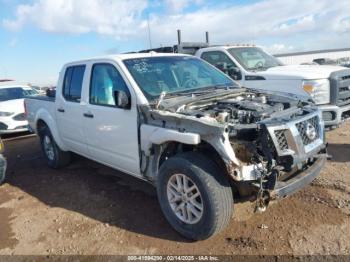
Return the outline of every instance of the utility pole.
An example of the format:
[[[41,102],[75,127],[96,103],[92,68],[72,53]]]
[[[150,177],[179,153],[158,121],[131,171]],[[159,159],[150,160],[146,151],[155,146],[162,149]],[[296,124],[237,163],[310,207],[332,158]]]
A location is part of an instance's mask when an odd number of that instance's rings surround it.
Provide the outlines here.
[[[152,49],[152,44],[151,35],[151,31],[150,26],[149,15],[147,19],[148,28],[148,32],[149,44],[149,48]]]

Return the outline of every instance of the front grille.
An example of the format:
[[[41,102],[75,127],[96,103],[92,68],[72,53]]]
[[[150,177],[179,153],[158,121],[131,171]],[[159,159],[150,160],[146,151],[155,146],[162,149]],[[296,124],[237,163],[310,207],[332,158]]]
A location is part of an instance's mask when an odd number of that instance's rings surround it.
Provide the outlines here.
[[[331,100],[332,104],[335,104],[339,106],[344,106],[350,104],[350,70],[341,70],[343,71],[338,71],[331,74],[330,80],[331,86]]]
[[[310,144],[320,137],[319,118],[316,116],[312,118],[298,123],[297,122],[296,126],[299,132],[301,138],[304,145],[308,145]],[[311,138],[309,132],[312,132],[312,128],[314,128],[315,134],[315,135],[312,139],[312,136]],[[310,130],[307,129],[309,129],[310,127]]]
[[[321,121],[321,117],[317,111],[309,114],[297,119],[277,125],[268,123],[266,126],[273,144],[270,149],[274,147],[274,152],[278,158],[292,155],[294,163],[300,163],[310,157],[315,152],[323,147],[324,147],[324,131],[323,122]]]
[[[1,122],[0,123],[0,130],[7,130],[8,128],[9,127],[5,124]]]
[[[344,105],[346,105],[350,103],[350,83],[348,83],[348,86],[340,86],[339,88],[337,104],[341,106]],[[349,82],[348,80],[347,82]]]
[[[273,133],[275,133],[275,136],[277,140],[279,148],[281,149],[279,150],[287,150],[289,148],[288,145],[287,139],[285,134],[286,130],[277,130]]]

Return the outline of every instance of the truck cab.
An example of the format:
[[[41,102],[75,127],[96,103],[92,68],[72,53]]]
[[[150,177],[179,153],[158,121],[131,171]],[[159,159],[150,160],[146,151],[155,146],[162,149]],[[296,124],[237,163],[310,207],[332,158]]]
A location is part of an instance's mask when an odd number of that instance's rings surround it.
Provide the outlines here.
[[[222,70],[243,86],[249,88],[283,92],[305,97],[311,97],[321,110],[326,126],[337,126],[346,118],[350,117],[350,70],[343,67],[327,65],[322,66],[314,65],[283,65],[278,59],[267,53],[261,48],[251,45],[227,45],[223,46],[216,46],[201,48],[194,55],[199,57]]]

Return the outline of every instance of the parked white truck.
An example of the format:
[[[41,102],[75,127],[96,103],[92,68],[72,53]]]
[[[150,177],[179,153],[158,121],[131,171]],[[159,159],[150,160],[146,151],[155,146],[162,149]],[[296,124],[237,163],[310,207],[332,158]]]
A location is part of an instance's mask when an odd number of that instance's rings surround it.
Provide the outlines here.
[[[242,87],[273,91],[283,92],[304,97],[311,97],[322,112],[323,119],[327,127],[336,127],[345,119],[350,118],[350,69],[341,66],[297,65],[284,65],[275,57],[269,54],[262,49],[253,45],[210,45],[208,31],[206,34],[206,42],[182,42],[181,37],[181,31],[178,29],[178,44],[170,47],[164,47],[139,51],[144,52],[154,51],[159,52],[191,54],[204,60],[217,67],[239,83]]]
[[[350,117],[350,69],[338,66],[324,65],[284,65],[276,58],[258,47],[245,45],[228,45],[226,46],[216,46],[199,49],[194,55],[218,67],[229,75],[245,87],[273,91],[277,91],[290,93],[302,96],[311,96],[314,101],[320,108],[326,126],[338,126],[345,119]]]
[[[111,56],[79,61],[65,65],[60,73],[55,97],[35,97],[26,99],[27,118],[31,127],[39,135],[43,151],[49,166],[57,169],[70,163],[71,151],[149,182],[156,186],[160,206],[169,223],[182,235],[191,239],[206,239],[226,227],[232,216],[234,201],[256,201],[257,210],[264,210],[270,201],[285,197],[306,186],[317,176],[324,165],[327,157],[324,141],[324,125],[320,111],[309,102],[277,94],[242,89],[229,77],[213,66],[196,57],[176,54],[138,53]]]

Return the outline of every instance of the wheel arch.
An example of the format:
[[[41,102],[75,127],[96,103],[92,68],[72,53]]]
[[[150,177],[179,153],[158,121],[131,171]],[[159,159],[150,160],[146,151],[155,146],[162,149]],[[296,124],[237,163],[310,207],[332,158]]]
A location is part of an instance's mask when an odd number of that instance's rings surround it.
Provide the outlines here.
[[[45,110],[39,110],[35,121],[35,126],[36,130],[35,130],[38,135],[40,134],[40,129],[41,129],[46,126],[48,127],[56,143],[60,148],[60,149],[64,151],[68,151],[68,149],[63,142],[60,137],[56,123],[52,116]]]
[[[143,124],[140,129],[141,135],[140,140],[141,138],[140,148],[141,146],[141,153],[149,160],[142,163],[147,163],[146,167],[141,169],[149,171],[147,175],[152,180],[156,180],[161,165],[169,158],[177,154],[188,152],[199,152],[215,162],[222,171],[225,176],[229,176],[227,167],[223,158],[218,149],[213,145],[212,141],[208,141],[199,134],[187,132],[181,132],[177,130]]]
[[[198,144],[196,145],[186,144],[176,141],[171,141],[164,144],[163,145],[163,149],[159,158],[158,167],[158,168],[169,158],[178,154],[189,152],[197,152],[214,161],[222,171],[224,174],[228,176],[228,174],[226,166],[220,155],[216,149],[209,143],[203,140]]]

